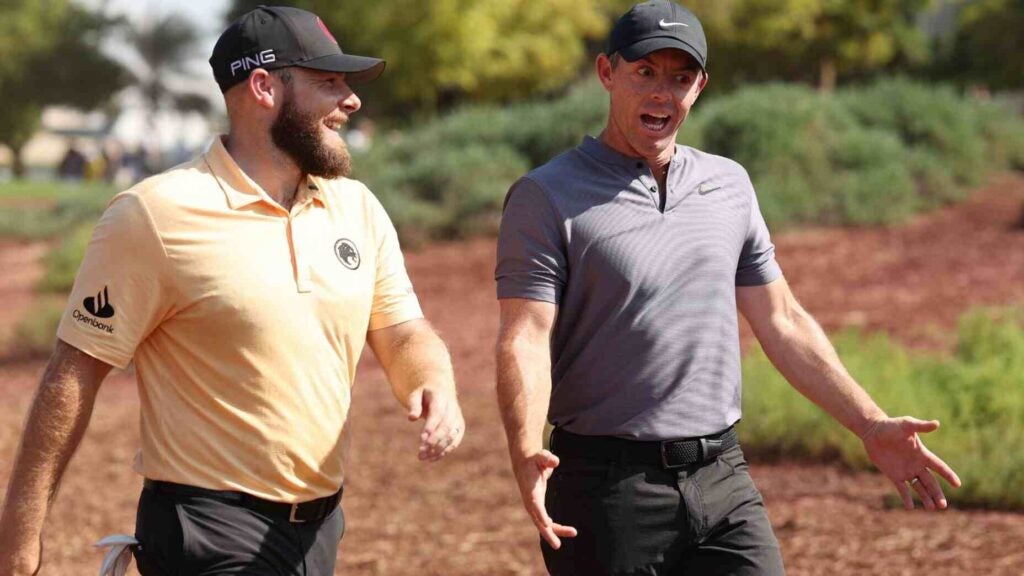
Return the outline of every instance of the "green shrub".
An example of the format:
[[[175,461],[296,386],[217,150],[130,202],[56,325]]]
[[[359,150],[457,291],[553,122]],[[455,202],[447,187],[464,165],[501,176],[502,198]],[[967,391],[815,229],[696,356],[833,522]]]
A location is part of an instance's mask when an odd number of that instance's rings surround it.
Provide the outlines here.
[[[834,197],[836,202],[834,210],[835,223],[859,225],[884,224],[902,222],[920,209],[920,200],[916,192],[915,182],[906,164],[907,152],[901,142],[892,134],[876,129],[850,129],[838,135],[835,148],[830,151],[837,186]],[[822,216],[817,221],[828,223],[830,218]]]
[[[837,96],[846,108],[864,125],[894,132],[910,149],[922,149],[940,158],[958,184],[969,186],[978,185],[992,168],[1007,166],[1007,151],[996,153],[993,149],[1011,145],[1000,129],[991,130],[991,119],[998,118],[1000,123],[1010,126],[1006,121],[1010,114],[1006,111],[997,111],[956,93],[952,87],[928,85],[903,78],[884,79],[868,86],[843,90]],[[986,134],[986,125],[991,134]]]
[[[929,447],[956,470],[964,483],[961,489],[946,491],[951,502],[967,505],[1024,510],[1024,496],[1018,488],[1024,484],[1024,456],[1009,448],[1024,443],[1024,329],[1024,312],[977,311],[966,315],[960,323],[957,348],[952,358],[908,352],[883,335],[865,336],[852,331],[838,335],[834,341],[849,371],[890,415],[909,415],[942,421],[942,429],[923,438]],[[870,467],[860,441],[796,392],[778,374],[761,351],[756,349],[744,359],[744,413],[752,415],[741,424],[743,443],[751,453],[838,460],[856,468]]]
[[[57,247],[47,254],[44,260],[45,271],[38,285],[39,289],[45,292],[58,293],[65,293],[71,290],[79,267],[92,234],[93,223],[79,225],[69,234],[63,237]]]
[[[45,200],[58,200],[66,198],[82,196],[100,196],[108,198],[112,195],[113,189],[109,184],[96,182],[68,182],[56,180],[24,180],[14,180],[0,183],[0,204],[8,200],[38,199]]]
[[[768,85],[748,88],[719,99],[697,113],[701,120],[702,140],[708,151],[734,159],[746,167],[758,191],[760,205],[767,221],[776,227],[794,223],[832,224],[872,224],[896,222],[915,212],[919,206],[913,178],[904,163],[908,153],[898,137],[879,129],[864,128],[835,99],[798,85]]]
[[[1004,102],[997,101],[989,103],[976,103],[976,116],[977,126],[984,140],[986,148],[986,154],[992,164],[997,168],[1010,168],[1018,170],[1024,170],[1024,121],[1020,120],[1011,104]]]
[[[402,234],[403,241],[415,243],[431,237],[462,237],[495,232],[507,187],[530,168],[528,162],[508,146],[491,145],[470,147],[434,146],[424,148],[407,162],[395,164],[388,169],[369,173],[365,179],[367,184],[377,195]],[[366,157],[370,167],[380,158]]]
[[[2,356],[7,358],[14,357],[40,357],[49,355],[53,350],[56,339],[56,332],[64,310],[65,302],[63,298],[57,297],[44,297],[36,301],[24,314],[23,318],[16,327],[10,341],[6,343]]]
[[[13,181],[0,184],[0,238],[27,240],[41,240],[57,236],[81,223],[94,223],[98,218],[115,192],[113,188],[104,184],[73,184],[57,182]]]

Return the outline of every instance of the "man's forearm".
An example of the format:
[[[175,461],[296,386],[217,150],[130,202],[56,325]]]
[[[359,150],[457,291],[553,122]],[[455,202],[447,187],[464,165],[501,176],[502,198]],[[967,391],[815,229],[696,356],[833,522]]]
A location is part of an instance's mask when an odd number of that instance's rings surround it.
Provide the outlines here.
[[[9,552],[38,544],[46,514],[56,494],[60,479],[71,457],[85,432],[92,412],[99,383],[94,374],[71,368],[56,356],[49,366],[37,391],[31,407],[10,478],[0,525],[0,549]]]
[[[857,435],[863,437],[875,421],[886,415],[846,370],[827,336],[810,314],[798,306],[776,325],[772,335],[759,337],[767,355],[791,385]]]
[[[378,357],[384,367],[396,398],[407,407],[410,395],[418,388],[426,386],[455,393],[455,381],[450,356],[444,343],[425,320],[418,320],[408,326],[399,326],[393,340],[382,346],[378,344],[374,351],[386,347],[387,351],[380,350]]]
[[[546,338],[537,344],[510,337],[501,337],[497,347],[497,388],[500,411],[508,440],[510,453],[513,461],[536,454],[543,448],[543,432],[551,391],[550,368],[550,355]]]

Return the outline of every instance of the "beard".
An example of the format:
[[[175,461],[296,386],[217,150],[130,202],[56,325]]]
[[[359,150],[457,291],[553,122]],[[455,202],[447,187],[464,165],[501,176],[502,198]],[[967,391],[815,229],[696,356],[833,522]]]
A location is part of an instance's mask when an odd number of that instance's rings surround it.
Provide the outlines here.
[[[328,179],[348,176],[351,171],[351,156],[344,142],[340,141],[338,146],[328,145],[321,135],[322,119],[303,112],[296,105],[291,89],[288,88],[280,112],[271,127],[271,135],[274,145],[291,158],[303,173]]]

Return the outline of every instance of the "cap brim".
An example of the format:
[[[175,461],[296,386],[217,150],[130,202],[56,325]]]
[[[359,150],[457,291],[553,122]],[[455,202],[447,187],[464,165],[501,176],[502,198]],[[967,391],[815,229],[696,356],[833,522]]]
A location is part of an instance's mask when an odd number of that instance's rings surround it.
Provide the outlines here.
[[[676,49],[681,50],[692,56],[703,70],[706,66],[706,62],[697,49],[675,37],[653,37],[636,42],[619,50],[619,54],[626,60],[632,62],[637,60],[655,51],[663,49]]]
[[[377,58],[343,54],[333,54],[294,64],[296,66],[318,70],[346,73],[346,83],[351,84],[364,84],[377,79],[384,71],[386,64],[384,60]]]

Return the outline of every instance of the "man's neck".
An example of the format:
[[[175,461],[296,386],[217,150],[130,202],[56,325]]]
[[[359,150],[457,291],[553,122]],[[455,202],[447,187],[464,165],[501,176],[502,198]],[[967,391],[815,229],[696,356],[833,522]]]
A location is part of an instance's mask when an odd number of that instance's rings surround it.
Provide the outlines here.
[[[641,159],[646,163],[654,176],[663,195],[666,190],[667,174],[678,144],[674,144],[655,157],[646,157],[630,147],[625,139],[617,137],[616,133],[606,127],[598,137],[607,146],[626,156]]]
[[[226,149],[239,168],[257,184],[276,202],[289,211],[296,197],[296,191],[304,176],[297,166],[287,155],[273,147],[262,146],[258,140],[229,134],[223,141]]]

